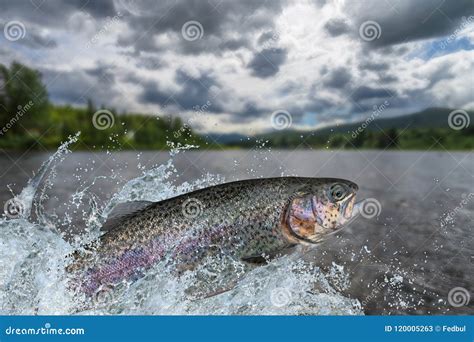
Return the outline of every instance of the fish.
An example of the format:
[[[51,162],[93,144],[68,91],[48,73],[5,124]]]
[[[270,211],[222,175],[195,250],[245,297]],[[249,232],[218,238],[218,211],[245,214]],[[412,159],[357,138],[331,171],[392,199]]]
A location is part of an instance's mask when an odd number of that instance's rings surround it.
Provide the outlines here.
[[[206,258],[222,255],[244,263],[255,265],[282,256],[296,246],[315,246],[344,227],[352,218],[358,185],[348,180],[333,178],[279,177],[252,179],[225,183],[194,191],[158,202],[130,202],[119,205],[112,211],[103,227],[106,232],[91,244],[73,254],[66,271],[72,275],[74,290],[90,296],[104,288],[112,287],[122,282],[133,282],[143,277],[150,268],[161,262],[170,263],[178,275],[195,268]]]

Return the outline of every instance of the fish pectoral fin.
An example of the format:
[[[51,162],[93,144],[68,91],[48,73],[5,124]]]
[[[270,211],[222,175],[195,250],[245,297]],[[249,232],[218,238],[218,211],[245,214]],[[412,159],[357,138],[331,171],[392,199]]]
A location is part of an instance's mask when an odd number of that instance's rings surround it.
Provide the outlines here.
[[[253,255],[242,257],[241,258],[242,261],[250,264],[257,265],[264,265],[268,264],[272,260],[294,252],[297,246],[298,245],[291,244],[283,248],[278,250],[263,254],[263,253],[259,255]]]
[[[256,255],[258,256],[254,256],[242,257],[241,259],[242,261],[250,264],[259,265],[264,265],[268,264],[268,259],[261,255],[260,256]]]
[[[153,204],[155,202],[147,201],[131,201],[133,202],[118,203],[112,210],[107,217],[106,221],[104,223],[101,228],[101,231],[105,232],[113,230],[116,227],[122,222],[124,218],[131,216]]]

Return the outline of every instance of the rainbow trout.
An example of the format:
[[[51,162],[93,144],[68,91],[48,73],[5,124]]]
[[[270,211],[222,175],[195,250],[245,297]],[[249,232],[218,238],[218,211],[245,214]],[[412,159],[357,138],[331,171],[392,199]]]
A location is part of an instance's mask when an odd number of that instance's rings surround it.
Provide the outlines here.
[[[109,287],[124,281],[133,281],[143,276],[145,272],[159,262],[172,262],[178,273],[194,269],[204,258],[219,254],[224,254],[240,261],[252,263],[281,255],[291,247],[298,245],[313,245],[323,241],[326,237],[342,228],[351,218],[357,189],[357,185],[347,180],[326,178],[281,177],[275,178],[246,180],[217,185],[158,202],[132,202],[117,206],[106,224],[109,230],[90,246],[83,251],[75,253],[67,270],[75,274],[73,287],[91,296],[105,286]]]

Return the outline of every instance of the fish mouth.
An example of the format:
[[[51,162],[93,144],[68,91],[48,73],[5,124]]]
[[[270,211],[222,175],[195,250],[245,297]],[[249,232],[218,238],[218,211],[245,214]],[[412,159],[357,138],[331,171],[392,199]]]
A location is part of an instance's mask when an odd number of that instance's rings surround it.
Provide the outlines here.
[[[360,216],[361,210],[366,200],[362,200],[356,203],[355,201],[356,197],[356,193],[352,193],[347,199],[341,206],[342,220],[334,228],[332,232],[327,235],[331,235],[339,232]]]
[[[352,217],[351,219],[356,218],[359,216],[360,216],[361,213],[365,203],[366,203],[367,199],[364,199],[354,204],[353,210]]]
[[[367,200],[365,199],[358,201],[360,202],[355,202],[355,198],[354,196],[353,203],[354,201],[352,211],[347,219],[347,220],[345,223],[345,225],[352,222],[358,218],[360,216],[364,206]],[[346,219],[345,215],[344,216]]]
[[[353,209],[355,202],[356,195],[357,194],[353,193],[342,203],[341,208],[342,214],[344,218],[344,219],[349,220],[352,218],[353,210]]]

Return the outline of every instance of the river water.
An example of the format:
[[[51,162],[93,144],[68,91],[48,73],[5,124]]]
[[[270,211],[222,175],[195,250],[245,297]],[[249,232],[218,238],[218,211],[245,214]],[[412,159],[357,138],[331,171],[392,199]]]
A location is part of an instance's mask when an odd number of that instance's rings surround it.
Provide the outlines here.
[[[464,152],[349,151],[273,150],[259,148],[252,150],[224,150],[220,151],[188,150],[171,155],[167,152],[137,151],[117,152],[72,152],[55,161],[55,166],[49,169],[37,191],[42,203],[31,219],[17,217],[0,219],[0,278],[0,313],[12,314],[59,313],[72,313],[80,311],[68,295],[62,268],[64,256],[96,233],[95,222],[116,203],[136,199],[159,200],[198,188],[226,181],[251,178],[288,175],[345,178],[356,182],[360,188],[358,198],[370,198],[376,205],[373,217],[361,217],[340,233],[297,258],[288,257],[275,261],[245,277],[238,288],[199,302],[190,302],[183,297],[182,281],[150,275],[109,304],[86,311],[93,314],[123,313],[154,314],[437,314],[474,314],[474,270],[474,161],[472,153]],[[28,181],[52,155],[48,152],[22,153],[0,152],[0,200],[2,204],[21,192],[25,195]]]

